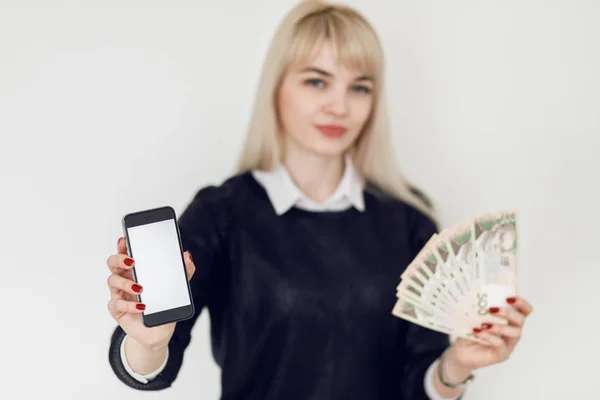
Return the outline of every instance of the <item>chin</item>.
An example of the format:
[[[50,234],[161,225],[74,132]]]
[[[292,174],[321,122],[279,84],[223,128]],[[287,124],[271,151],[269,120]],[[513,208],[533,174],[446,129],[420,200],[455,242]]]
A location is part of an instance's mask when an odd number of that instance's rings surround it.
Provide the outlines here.
[[[330,144],[328,145],[321,145],[313,147],[312,151],[317,154],[326,157],[339,157],[343,156],[345,152],[349,149],[350,146],[344,145],[334,145]]]
[[[302,148],[303,150],[316,155],[329,158],[343,156],[346,151],[350,149],[353,144],[354,138],[350,136],[337,138],[330,138],[319,135],[301,138],[294,138],[290,143],[294,143],[294,147]]]

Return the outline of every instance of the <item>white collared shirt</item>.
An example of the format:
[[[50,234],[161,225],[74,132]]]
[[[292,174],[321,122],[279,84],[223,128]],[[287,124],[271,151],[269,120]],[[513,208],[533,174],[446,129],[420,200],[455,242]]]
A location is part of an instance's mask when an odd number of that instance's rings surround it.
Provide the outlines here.
[[[318,203],[306,196],[295,184],[284,165],[282,163],[272,171],[260,171],[256,170],[252,171],[254,178],[264,187],[277,215],[282,215],[294,206],[309,211],[319,212],[328,211],[341,211],[353,207],[360,211],[364,211],[365,207],[363,194],[364,182],[355,169],[351,160],[349,157],[345,157],[345,164],[344,173],[341,180],[333,194],[324,203]]]
[[[361,212],[365,210],[364,195],[363,196],[364,181],[359,175],[353,165],[350,157],[346,156],[343,176],[334,193],[323,203],[316,202],[307,197],[296,185],[283,164],[271,171],[252,171],[253,176],[264,188],[277,215],[282,215],[294,206],[308,211],[318,212],[333,211],[342,211],[354,207]],[[127,372],[139,382],[146,383],[157,376],[165,368],[168,358],[168,352],[166,359],[157,370],[147,375],[136,374],[127,363],[124,349],[127,337],[126,335],[121,344],[120,352],[123,365]],[[436,370],[437,360],[427,370],[424,381],[425,392],[431,400],[455,400],[459,397],[447,398],[442,398],[437,392],[434,385],[434,375]]]

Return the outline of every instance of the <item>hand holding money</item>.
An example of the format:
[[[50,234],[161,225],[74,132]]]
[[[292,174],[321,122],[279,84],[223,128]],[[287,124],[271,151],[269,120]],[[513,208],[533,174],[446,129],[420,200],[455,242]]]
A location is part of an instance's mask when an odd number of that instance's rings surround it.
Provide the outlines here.
[[[518,296],[518,256],[517,211],[507,211],[482,215],[433,236],[403,273],[397,291],[398,300],[391,313],[416,324],[457,337],[461,337],[478,343],[485,344],[483,340],[475,336],[474,329],[479,329],[485,324],[508,325],[507,320],[490,313],[490,308],[504,306],[506,298]]]
[[[444,358],[452,367],[474,369],[497,363],[507,359],[519,340],[525,319],[532,311],[532,306],[520,297],[518,277],[518,245],[517,212],[513,210],[480,215],[462,224],[433,235],[402,275],[400,284],[397,288],[397,301],[392,311],[393,315],[424,327],[457,337]]]

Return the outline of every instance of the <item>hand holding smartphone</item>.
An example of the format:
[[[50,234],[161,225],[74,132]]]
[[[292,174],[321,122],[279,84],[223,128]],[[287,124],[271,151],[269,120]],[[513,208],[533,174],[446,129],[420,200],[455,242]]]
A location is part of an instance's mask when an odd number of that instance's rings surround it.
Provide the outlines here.
[[[117,240],[117,253],[109,256],[106,262],[111,272],[107,281],[110,292],[108,307],[110,314],[125,332],[146,348],[157,349],[168,345],[175,330],[176,321],[188,318],[194,313],[191,293],[187,282],[193,277],[196,268],[189,252],[181,253],[182,248],[173,210],[161,208],[127,215],[123,218],[123,229],[127,237],[129,232],[130,247],[124,237]],[[157,252],[167,259],[176,260],[169,264],[148,263],[143,260],[150,258],[153,252]],[[170,239],[170,243],[147,250],[150,244],[163,240],[165,236]],[[171,280],[169,285],[165,285],[160,275],[168,275]],[[179,299],[186,298],[185,291],[189,296],[189,306],[186,300],[179,301]],[[146,301],[153,305],[146,311]],[[185,270],[183,283],[180,268]],[[185,267],[181,267],[181,257],[185,263]],[[169,270],[156,273],[159,268]],[[176,290],[178,295],[169,297]],[[163,222],[163,224],[151,225],[155,222]],[[140,261],[132,259],[140,255]],[[129,227],[140,229],[129,231]],[[140,277],[134,277],[134,268],[136,273]],[[162,228],[163,234],[157,234]],[[150,295],[146,296],[147,291]]]
[[[145,304],[145,310],[140,314],[143,325],[147,327],[154,327],[191,318],[195,313],[191,290],[186,272],[186,268],[181,239],[174,210],[169,206],[127,214],[123,217],[122,222],[127,249],[127,254],[135,261],[132,270],[132,279],[144,289],[137,297],[139,302]]]

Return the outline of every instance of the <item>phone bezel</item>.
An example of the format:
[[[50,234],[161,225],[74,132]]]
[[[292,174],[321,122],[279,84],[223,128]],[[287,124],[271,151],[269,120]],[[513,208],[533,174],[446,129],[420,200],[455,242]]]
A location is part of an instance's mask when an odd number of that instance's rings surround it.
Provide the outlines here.
[[[183,252],[183,248],[175,210],[169,206],[165,206],[152,209],[144,210],[127,214],[122,218],[122,224],[127,250],[128,256],[135,259],[129,240],[128,232],[128,228],[168,220],[174,220],[181,256],[181,264],[184,271],[184,278],[186,282],[190,304],[185,306],[179,307],[150,314],[143,312],[139,314],[143,325],[147,327],[153,327],[163,325],[168,323],[181,321],[189,319],[193,316],[195,312],[193,298],[190,284],[187,278],[187,274]],[[138,283],[135,266],[132,269],[133,280]],[[138,302],[143,302],[142,297],[143,293],[136,296]]]

